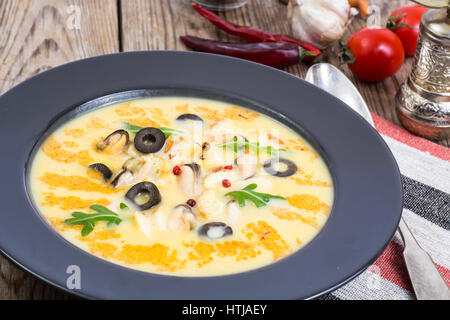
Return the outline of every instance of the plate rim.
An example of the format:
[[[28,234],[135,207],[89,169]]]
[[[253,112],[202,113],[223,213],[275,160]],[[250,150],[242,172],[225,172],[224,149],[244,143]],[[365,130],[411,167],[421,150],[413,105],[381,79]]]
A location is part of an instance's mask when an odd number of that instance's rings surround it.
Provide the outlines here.
[[[280,73],[302,83],[303,86],[314,88],[314,91],[319,92],[323,96],[328,96],[328,100],[334,100],[334,104],[341,105],[341,109],[349,108],[344,103],[322,90],[286,72],[272,68],[234,58],[208,54],[176,51],[140,51],[136,52],[130,52],[118,53],[94,57],[71,62],[57,67],[36,75],[29,79],[15,86],[0,97],[0,106],[3,106],[2,101],[8,98],[13,94],[25,87],[52,73],[66,70],[84,63],[97,62],[110,58],[123,57],[144,56],[150,58],[154,58],[159,55],[165,55],[163,59],[167,59],[167,55],[174,57],[178,56],[191,57],[213,57],[218,62],[231,60],[232,64],[243,65],[262,70],[269,70],[274,73]],[[401,205],[397,221],[394,222],[395,228],[387,241],[382,245],[381,250],[373,255],[372,260],[367,262],[358,270],[345,279],[339,281],[331,285],[327,289],[319,291],[313,295],[302,297],[303,298],[314,298],[330,291],[334,290],[351,280],[365,270],[383,251],[387,246],[395,231],[401,215]],[[81,292],[71,290],[55,282],[35,271],[30,269],[12,256],[1,246],[0,250],[11,260],[27,271],[48,283],[72,294],[84,297],[93,298],[98,298]],[[394,172],[397,176],[401,187],[400,172],[394,158],[386,143],[373,128],[367,125],[367,128],[378,137],[379,142],[386,148],[387,154],[393,166]],[[315,238],[299,251],[293,254],[295,255],[301,252],[315,240],[318,236],[318,234]],[[254,273],[262,268],[236,274],[239,275],[244,275],[248,273]],[[352,110],[345,111],[355,114],[353,116],[359,117],[361,122],[365,120]],[[329,221],[326,224],[319,233],[323,232]],[[210,277],[206,278],[222,278],[226,276]],[[334,180],[333,170],[335,169],[330,168]],[[204,277],[195,277],[190,279],[198,279]],[[402,191],[398,189],[401,197],[402,197]],[[313,134],[307,131],[310,135],[314,138]],[[276,114],[280,111],[273,110]],[[119,267],[129,271],[130,269]],[[104,94],[97,96],[100,97],[106,95]],[[336,199],[338,189],[336,189]],[[287,260],[289,257],[281,260]],[[136,271],[148,274],[141,271]],[[84,254],[89,255],[83,251]]]

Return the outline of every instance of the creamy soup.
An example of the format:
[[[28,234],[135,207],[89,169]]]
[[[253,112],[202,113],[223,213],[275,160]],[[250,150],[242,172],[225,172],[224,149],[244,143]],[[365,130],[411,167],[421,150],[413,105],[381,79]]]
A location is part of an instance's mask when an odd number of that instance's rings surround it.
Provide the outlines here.
[[[297,133],[271,118],[242,107],[223,102],[189,97],[159,97],[135,100],[107,106],[84,114],[62,125],[43,142],[33,160],[29,178],[30,192],[37,208],[46,221],[65,239],[96,256],[124,266],[149,272],[183,276],[208,276],[228,274],[254,269],[273,263],[300,249],[316,235],[326,222],[333,200],[332,179],[325,163],[318,153]]]

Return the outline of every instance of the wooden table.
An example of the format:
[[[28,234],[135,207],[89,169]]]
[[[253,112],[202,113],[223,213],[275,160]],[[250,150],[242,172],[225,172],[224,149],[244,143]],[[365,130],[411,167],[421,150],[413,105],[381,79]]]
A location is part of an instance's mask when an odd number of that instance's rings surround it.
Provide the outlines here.
[[[24,80],[38,73],[67,62],[92,56],[122,51],[145,50],[187,50],[180,41],[178,36],[188,34],[208,38],[229,41],[237,40],[212,26],[209,22],[197,15],[190,6],[190,0],[1,0],[0,5],[0,94]],[[0,299],[69,299],[73,297],[35,278],[0,256]],[[249,25],[277,33],[289,33],[289,26],[286,20],[286,7],[275,0],[251,0],[243,8],[222,14],[227,19],[238,24]],[[373,84],[364,83],[355,79],[346,67],[342,68],[359,89],[372,111],[394,123],[399,124],[394,108],[394,97],[399,87],[406,80],[413,60],[409,58],[399,72],[394,76],[384,81]],[[381,21],[385,21],[387,15],[400,5],[409,2],[405,0],[372,0],[381,16]],[[284,70],[303,78],[307,69],[307,65],[299,64]],[[358,17],[352,21],[348,34],[365,26],[365,21]],[[328,50],[331,63],[338,65],[336,49],[332,48]],[[450,145],[448,140],[440,143],[446,146]]]

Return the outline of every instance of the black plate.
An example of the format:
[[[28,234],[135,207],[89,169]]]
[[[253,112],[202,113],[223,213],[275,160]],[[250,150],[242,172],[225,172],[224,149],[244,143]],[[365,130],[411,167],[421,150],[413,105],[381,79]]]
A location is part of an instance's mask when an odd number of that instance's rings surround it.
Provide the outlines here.
[[[33,274],[56,286],[78,295],[91,298],[166,299],[285,299],[312,298],[336,288],[365,270],[382,252],[392,237],[400,219],[402,204],[402,191],[399,171],[393,156],[381,137],[357,114],[336,98],[302,80],[282,71],[237,59],[214,55],[185,52],[158,51],[125,53],[102,56],[70,63],[42,73],[22,83],[0,97],[0,143],[2,147],[0,191],[1,216],[0,229],[0,249],[15,262]],[[86,102],[115,93],[145,88],[140,94],[181,94],[230,100],[266,113],[300,132],[320,151],[331,171],[335,187],[335,199],[328,222],[317,236],[300,251],[271,265],[248,272],[218,277],[177,277],[151,274],[122,267],[95,257],[70,244],[56,233],[40,216],[34,207],[27,192],[26,171],[34,146],[38,144],[48,128],[52,128],[80,112],[98,106],[99,100],[90,103]],[[81,268],[81,290],[66,289],[67,267],[75,264]],[[99,101],[107,104],[109,97]],[[112,95],[114,101],[121,95]]]

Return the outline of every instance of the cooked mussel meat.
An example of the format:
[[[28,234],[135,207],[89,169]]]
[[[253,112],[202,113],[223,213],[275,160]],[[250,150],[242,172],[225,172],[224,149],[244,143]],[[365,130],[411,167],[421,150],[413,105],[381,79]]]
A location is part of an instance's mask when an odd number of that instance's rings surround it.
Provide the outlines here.
[[[140,158],[134,158],[134,157],[129,159],[123,164],[122,168],[131,172],[134,174],[135,174],[142,168],[145,163],[145,160]]]
[[[136,135],[134,139],[134,145],[137,150],[144,154],[155,153],[159,151],[164,146],[165,140],[165,135],[160,129],[152,127],[148,127],[140,130]]]
[[[110,184],[115,187],[119,187],[122,185],[131,184],[136,175],[146,163],[145,160],[138,158],[130,158],[123,164],[122,169],[113,180]]]
[[[233,234],[233,231],[231,227],[222,222],[210,222],[212,223],[207,223],[201,226],[198,230],[198,235],[201,237],[205,237],[210,239],[213,240],[219,239]]]
[[[187,113],[185,114],[183,114],[177,117],[176,120],[180,120],[182,121],[187,120],[198,121],[202,121],[203,123],[203,119],[197,115],[193,114]]]
[[[177,178],[181,189],[185,195],[190,196],[190,197],[199,195],[201,190],[200,185],[200,180],[201,174],[199,165],[195,163],[188,163],[190,164],[185,164],[181,166],[181,174],[179,174]]]
[[[195,215],[192,208],[186,204],[182,204],[175,207],[173,212],[168,220],[168,228],[171,230],[181,232],[190,231],[194,226],[195,219]]]
[[[263,167],[266,172],[271,175],[277,177],[287,177],[292,175],[296,173],[297,171],[297,167],[295,163],[287,159],[283,158],[271,158],[264,163]],[[280,168],[280,163],[285,166],[284,170]]]
[[[113,174],[111,170],[105,165],[101,163],[95,163],[90,165],[89,164],[89,168],[98,172],[101,173],[102,176],[105,182],[109,181],[111,178]]]
[[[238,167],[239,171],[241,175],[244,180],[250,178],[254,176],[256,172],[257,158],[254,156],[250,154],[243,154],[236,158],[236,163]]]
[[[246,149],[246,146],[242,143],[247,142],[249,142],[247,138],[245,136],[241,135],[235,135],[230,139],[226,139],[228,140],[224,142],[232,142],[237,141],[237,149],[240,150]],[[229,134],[226,135],[229,136]],[[229,137],[224,137],[227,138]]]
[[[145,181],[146,182],[141,182],[135,185],[129,189],[125,196],[129,200],[134,204],[141,210],[147,210],[158,204],[161,200],[161,196],[159,191],[155,184],[151,182]]]
[[[125,185],[131,182],[133,178],[133,176],[132,172],[125,170],[121,170],[116,176],[111,183],[112,186],[115,187],[119,187],[123,185]]]
[[[96,147],[98,151],[107,153],[114,154],[118,153],[127,147],[129,143],[129,136],[128,132],[122,129],[119,129],[110,134],[103,140],[97,143]]]
[[[239,221],[242,216],[242,212],[238,204],[235,200],[231,200],[226,204],[229,219],[231,223],[232,224],[236,225]]]

